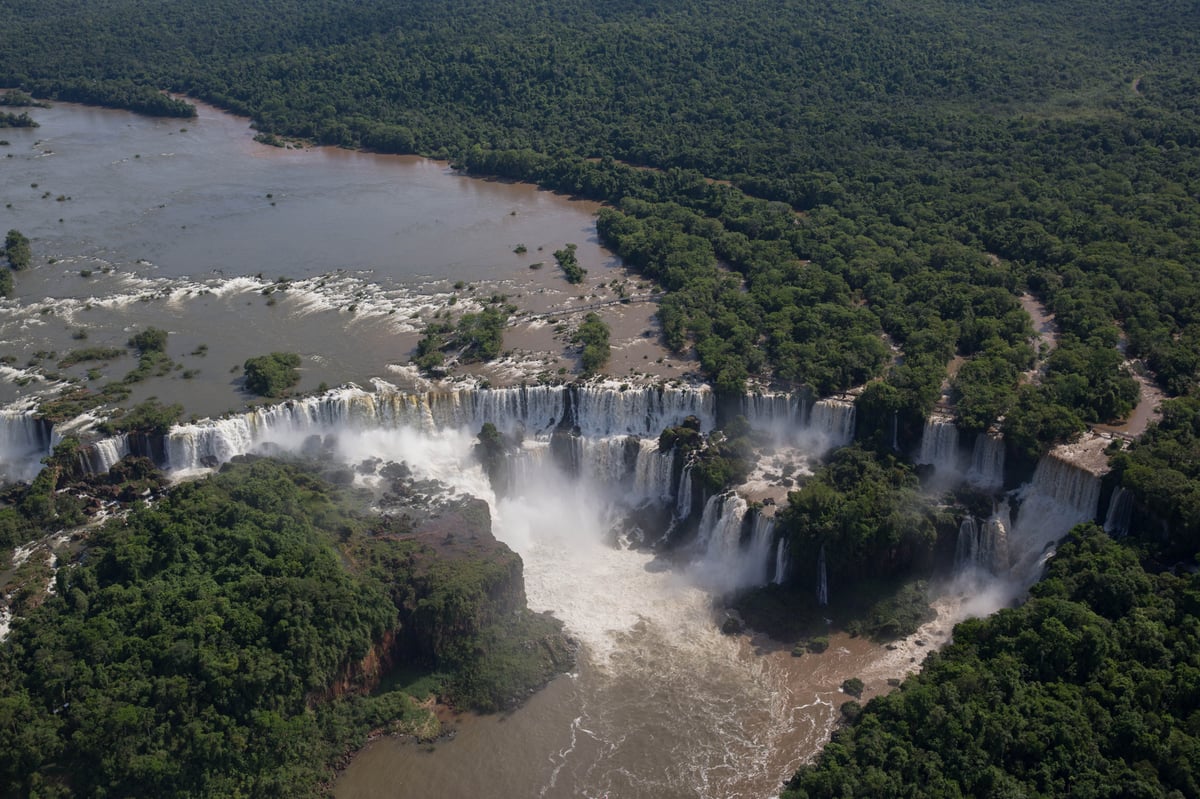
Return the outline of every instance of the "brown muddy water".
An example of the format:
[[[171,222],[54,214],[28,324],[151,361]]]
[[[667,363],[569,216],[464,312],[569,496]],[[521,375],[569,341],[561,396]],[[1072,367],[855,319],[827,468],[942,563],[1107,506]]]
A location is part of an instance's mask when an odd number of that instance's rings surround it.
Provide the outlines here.
[[[761,637],[723,637],[710,624],[680,613],[667,632],[646,619],[622,636],[607,663],[598,667],[588,652],[575,673],[559,678],[510,714],[486,716],[459,714],[448,726],[454,737],[429,745],[393,738],[377,739],[358,755],[334,786],[337,799],[415,799],[419,797],[662,797],[768,797],[777,795],[787,777],[818,753],[840,717],[840,705],[852,698],[839,691],[842,680],[857,675],[866,686],[861,702],[892,689],[889,682],[916,670],[927,652],[944,644],[961,607],[949,601],[938,605],[939,619],[889,650],[861,639],[835,634],[826,653],[793,658],[788,648]],[[679,638],[685,629],[692,640],[685,645]]]
[[[35,266],[17,276],[15,299],[0,303],[0,355],[10,356],[0,387],[0,403],[47,388],[29,370],[53,377],[64,353],[84,347],[122,347],[135,329],[153,325],[170,331],[168,353],[180,366],[172,376],[137,386],[132,402],[151,396],[184,404],[188,412],[207,416],[238,407],[249,398],[239,391],[236,367],[248,357],[274,351],[295,351],[303,356],[301,389],[379,377],[401,382],[412,378],[403,368],[425,322],[433,313],[478,309],[480,301],[500,292],[524,310],[543,311],[615,298],[614,279],[636,294],[641,283],[596,241],[595,205],[519,184],[470,179],[435,161],[324,148],[282,149],[256,143],[247,122],[202,105],[196,120],[151,119],[113,110],[60,104],[30,112],[42,127],[6,130],[0,157],[0,227],[19,230],[31,239]],[[563,328],[542,323],[513,329],[514,362],[483,376],[502,380],[575,371],[576,363]],[[611,309],[617,353],[613,368],[627,375],[633,366],[683,375],[690,367],[657,364],[666,355],[654,337],[653,304]],[[551,255],[570,241],[590,275],[582,286],[566,284]],[[60,372],[80,379],[93,367],[93,386],[120,377],[134,364],[130,356],[113,362],[82,364]]]

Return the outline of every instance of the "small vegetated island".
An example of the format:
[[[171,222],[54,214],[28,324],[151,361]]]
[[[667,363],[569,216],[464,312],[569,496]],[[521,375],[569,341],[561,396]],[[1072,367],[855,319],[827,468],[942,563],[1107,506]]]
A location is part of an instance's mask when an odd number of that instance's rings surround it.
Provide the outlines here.
[[[901,582],[925,563],[944,520],[918,497],[918,475],[905,457],[935,405],[949,402],[963,434],[998,427],[1015,471],[1092,425],[1124,419],[1139,400],[1133,364],[1169,396],[1161,423],[1131,447],[1113,447],[1111,478],[1143,512],[1121,542],[1088,525],[1074,531],[1024,605],[959,627],[954,642],[894,694],[847,708],[848,727],[787,785],[785,796],[1198,796],[1200,755],[1200,402],[1200,11],[1194,3],[1070,0],[984,4],[932,2],[661,2],[406,2],[215,0],[189,3],[13,3],[0,44],[0,84],[33,95],[185,117],[192,107],[162,92],[181,92],[252,117],[261,134],[446,158],[470,173],[518,179],[605,202],[596,225],[602,241],[665,292],[658,312],[667,345],[691,354],[724,397],[761,385],[804,386],[821,396],[859,386],[857,440],[793,494],[782,516],[798,546],[832,541],[823,555],[839,573]],[[487,706],[500,679],[455,645],[443,652],[428,637],[511,560],[472,559],[438,589],[419,540],[355,514],[350,500],[298,467],[257,462],[177,490],[97,534],[87,564],[74,568],[0,651],[0,724],[12,743],[0,765],[7,793],[63,793],[288,794],[316,784],[318,766],[384,718],[420,725],[408,698],[389,692],[355,699],[387,647],[440,671],[466,701]],[[469,360],[496,357],[508,311],[501,301],[429,328],[416,360],[432,370],[452,351]],[[707,442],[685,424],[666,433],[662,446],[691,448],[700,479],[715,491],[747,473],[745,433],[735,425]],[[29,525],[55,524],[61,470],[47,470],[6,513],[7,541],[28,540]],[[1023,293],[1043,304],[1060,329],[1053,352],[1036,352]],[[608,333],[589,320],[577,335],[588,370],[603,368]],[[288,390],[292,365],[277,359],[254,364],[265,394]],[[485,610],[471,640],[505,642]],[[570,248],[554,253],[568,281],[583,278]],[[14,269],[29,254],[22,236],[5,242]],[[906,626],[889,610],[877,627]]]

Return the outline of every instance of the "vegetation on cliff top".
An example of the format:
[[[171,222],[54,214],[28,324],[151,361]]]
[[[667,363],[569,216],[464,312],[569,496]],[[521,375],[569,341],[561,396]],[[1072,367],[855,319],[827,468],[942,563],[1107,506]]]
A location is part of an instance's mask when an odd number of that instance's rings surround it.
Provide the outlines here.
[[[503,342],[503,332],[512,308],[504,304],[501,297],[496,296],[480,312],[464,312],[454,324],[449,321],[437,322],[428,326],[414,353],[414,362],[422,371],[430,372],[439,369],[445,361],[447,354],[462,364],[494,359],[500,354]]]
[[[1200,558],[1200,397],[1194,395],[1165,402],[1162,407],[1162,419],[1127,450],[1116,453],[1111,462],[1121,485],[1132,492],[1135,500],[1146,512],[1133,514],[1133,528],[1143,541],[1150,542],[1150,553],[1163,558]]]
[[[573,342],[581,345],[581,364],[586,374],[592,374],[602,369],[609,359],[611,354],[609,326],[595,313],[589,312],[571,337]]]
[[[446,692],[470,706],[492,709],[522,696],[552,673],[545,649],[559,634],[555,622],[525,610],[519,558],[490,537],[487,511],[452,515],[458,528],[429,539],[389,531],[388,520],[354,510],[361,502],[300,467],[262,460],[232,465],[205,481],[177,486],[166,497],[94,532],[86,557],[58,572],[54,594],[16,623],[0,654],[0,726],[9,731],[0,765],[0,793],[47,796],[153,794],[159,796],[310,795],[329,773],[331,761],[362,741],[367,730],[394,721],[413,723],[424,719],[407,696],[393,690],[359,696],[375,684],[386,664],[437,670],[445,675]],[[449,552],[432,547],[448,532],[469,542]]]

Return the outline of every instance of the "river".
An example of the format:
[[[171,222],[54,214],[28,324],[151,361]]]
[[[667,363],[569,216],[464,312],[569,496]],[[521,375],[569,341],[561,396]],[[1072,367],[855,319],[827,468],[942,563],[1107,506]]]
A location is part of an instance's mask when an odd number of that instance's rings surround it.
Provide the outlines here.
[[[598,244],[594,221],[597,204],[569,199],[528,185],[469,179],[440,162],[327,148],[283,149],[256,143],[247,121],[200,104],[196,120],[154,119],[114,110],[59,104],[30,110],[40,128],[4,130],[0,164],[0,227],[19,230],[32,240],[34,268],[17,275],[14,302],[0,302],[0,353],[15,358],[12,367],[23,372],[32,359],[43,370],[82,378],[92,363],[57,371],[54,361],[79,347],[123,347],[132,329],[154,325],[171,331],[168,353],[182,366],[177,375],[136,387],[135,402],[152,394],[201,415],[217,414],[246,402],[230,371],[248,357],[274,351],[296,351],[304,357],[300,389],[391,375],[406,362],[426,318],[449,307],[470,308],[498,291],[535,310],[598,291],[607,281],[629,278],[615,257]],[[576,242],[580,263],[590,271],[587,285],[572,288],[555,268],[552,252]],[[17,387],[20,373],[0,385],[0,401],[8,402],[44,387],[36,381]],[[135,363],[129,356],[102,368],[103,380],[118,379]],[[265,294],[280,277],[291,281],[286,289]],[[663,354],[646,349],[637,354],[651,363]]]
[[[203,106],[194,120],[160,120],[60,103],[31,113],[41,128],[6,130],[0,154],[2,225],[31,237],[35,266],[16,276],[16,296],[0,303],[0,354],[9,356],[0,401],[29,400],[63,374],[78,377],[94,367],[93,385],[119,378],[134,365],[132,356],[60,369],[54,363],[72,348],[124,346],[132,331],[152,325],[169,330],[168,352],[181,368],[136,386],[134,401],[151,396],[183,404],[190,415],[213,416],[244,404],[236,367],[247,357],[281,349],[303,355],[301,391],[349,381],[421,382],[405,365],[425,318],[501,291],[534,311],[612,297],[604,291],[611,280],[635,281],[596,240],[594,206],[521,185],[467,179],[435,161],[325,149],[286,150],[257,144],[245,121]],[[949,615],[891,651],[839,635],[825,654],[791,658],[789,646],[746,635],[722,636],[717,627],[717,603],[699,572],[682,563],[664,563],[647,552],[612,545],[603,485],[556,485],[547,477],[511,499],[496,500],[469,459],[470,436],[455,442],[444,464],[430,442],[399,435],[396,453],[435,477],[490,500],[497,536],[523,556],[530,607],[557,614],[582,644],[578,671],[560,678],[509,715],[457,718],[455,738],[427,747],[384,739],[357,756],[334,787],[339,798],[496,796],[757,797],[773,795],[793,768],[816,753],[837,720],[843,679],[860,676],[871,696],[917,665],[926,642],[945,640]],[[626,356],[613,370],[623,376],[643,361],[681,370],[653,344],[652,305],[618,309]],[[570,288],[553,267],[552,251],[574,241],[589,281]],[[388,435],[365,435],[363,447],[387,447]],[[561,350],[538,368],[566,370]]]

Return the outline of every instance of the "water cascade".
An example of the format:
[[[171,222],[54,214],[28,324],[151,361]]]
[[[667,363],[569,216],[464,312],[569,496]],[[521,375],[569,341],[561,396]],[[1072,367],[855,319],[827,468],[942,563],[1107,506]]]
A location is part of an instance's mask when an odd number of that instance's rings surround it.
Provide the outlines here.
[[[678,520],[686,520],[691,514],[693,501],[692,488],[692,464],[688,463],[682,469],[678,491],[675,515]]]
[[[970,466],[967,472],[967,480],[970,485],[980,490],[994,491],[1003,485],[1005,459],[1005,450],[1003,437],[998,434],[989,432],[982,432],[977,435],[972,452]]]
[[[1003,505],[999,511],[981,525],[974,517],[967,516],[961,524],[956,544],[955,562],[957,571],[974,571],[999,575],[1006,575],[1011,564],[1008,543],[1008,512],[1007,505]]]
[[[788,559],[788,553],[785,539],[780,537],[777,544],[775,558],[772,583],[778,585],[783,583],[786,578],[789,564]]]
[[[1104,530],[1114,537],[1121,537],[1128,534],[1134,509],[1133,494],[1121,486],[1117,486],[1111,495],[1104,523]]]
[[[797,444],[815,453],[849,444],[854,437],[855,407],[851,399],[829,398],[813,401],[810,394],[802,391],[793,393],[778,393],[748,394],[743,397],[740,412],[755,430],[769,432],[777,441]]]
[[[683,388],[673,387],[651,387],[622,389],[614,384],[588,384],[569,386],[573,400],[572,424],[584,435],[589,437],[620,435],[656,436],[666,427],[678,424],[689,415],[700,419],[702,432],[713,428],[715,417],[715,406],[713,394],[707,387]]]
[[[1102,481],[1097,475],[1050,452],[1039,461],[1032,480],[1018,492],[1022,502],[1008,538],[1014,578],[1030,583],[1038,578],[1049,549],[1076,524],[1096,520]]]
[[[609,486],[621,493],[628,494],[637,458],[641,453],[638,438],[629,436],[588,437],[579,436],[569,439],[575,451],[572,461],[577,467],[577,474],[596,485]]]
[[[657,440],[650,438],[641,438],[634,468],[633,495],[638,500],[653,500],[669,502],[674,498],[675,490],[673,479],[675,460],[675,452],[659,453]]]
[[[509,435],[545,435],[560,427],[576,428],[588,439],[628,436],[655,437],[667,426],[681,423],[686,416],[698,416],[703,427],[712,428],[712,394],[706,389],[676,388],[636,388],[623,391],[602,386],[519,387],[494,389],[461,389],[442,392],[404,393],[380,381],[372,393],[351,385],[313,397],[260,408],[219,420],[173,427],[166,442],[167,468],[176,471],[210,467],[238,455],[258,451],[268,444],[290,449],[314,433],[351,430],[409,428],[425,432],[459,428],[476,430],[487,421]]]
[[[772,570],[775,517],[764,515],[760,509],[755,515],[750,538],[745,551],[746,571],[746,585],[752,586],[765,585],[772,575]]]
[[[957,474],[959,469],[958,430],[953,417],[936,414],[926,419],[920,449],[915,459],[916,464],[933,465],[937,477],[944,479]]]
[[[35,410],[31,408],[0,409],[0,476],[12,480],[30,480],[41,468],[41,459],[49,453],[52,443],[49,425],[35,417]]]
[[[692,488],[692,466],[656,448],[661,430],[694,415],[707,430],[715,424],[714,396],[705,388],[617,388],[606,385],[451,390],[406,394],[381,381],[372,392],[353,386],[211,420],[173,427],[158,447],[162,465],[177,476],[251,453],[303,452],[352,466],[368,461],[406,463],[417,479],[435,479],[452,492],[479,496],[490,504],[495,535],[522,556],[529,607],[557,615],[582,645],[578,672],[546,689],[559,697],[551,708],[532,699],[528,713],[556,713],[527,742],[531,767],[520,773],[540,782],[511,786],[506,795],[734,796],[768,794],[796,765],[787,753],[796,751],[797,708],[809,707],[813,697],[792,695],[788,670],[747,651],[741,638],[722,635],[714,614],[713,597],[787,576],[788,546],[776,537],[775,519],[759,514],[747,521],[748,501],[732,492],[704,500]],[[845,399],[809,402],[801,396],[759,401],[755,423],[773,430],[776,418],[795,428],[792,439],[798,461],[853,439],[855,407]],[[692,562],[674,565],[653,551],[629,546],[632,516],[638,525],[655,514],[680,519],[698,516]],[[472,453],[481,424],[492,422],[516,446],[506,455],[504,483],[493,487]],[[99,472],[141,442],[118,436],[90,446],[85,467]],[[812,736],[823,738],[837,713],[818,702]],[[361,470],[354,479],[369,484],[380,479],[378,470]],[[646,752],[669,751],[685,754],[646,762]],[[820,598],[829,601],[822,551]]]
[[[129,438],[127,434],[121,434],[96,441],[92,446],[81,448],[78,454],[80,465],[87,472],[102,474],[108,471],[130,452]]]
[[[974,516],[966,516],[960,524],[959,530],[956,542],[955,565],[959,569],[976,565],[976,556],[979,546],[979,526]]]
[[[814,451],[846,446],[853,440],[855,425],[855,406],[853,402],[840,399],[823,399],[814,403],[810,411],[808,422],[804,432],[804,438],[808,439]]]
[[[787,440],[795,437],[799,430],[807,426],[809,396],[803,393],[785,393],[747,394],[742,401],[741,413],[755,430],[769,431],[778,440]]]
[[[705,505],[700,521],[697,544],[700,552],[695,569],[702,584],[717,594],[729,593],[739,588],[764,582],[765,554],[755,562],[755,554],[742,547],[742,534],[748,505],[744,499],[732,492],[711,497]]]

